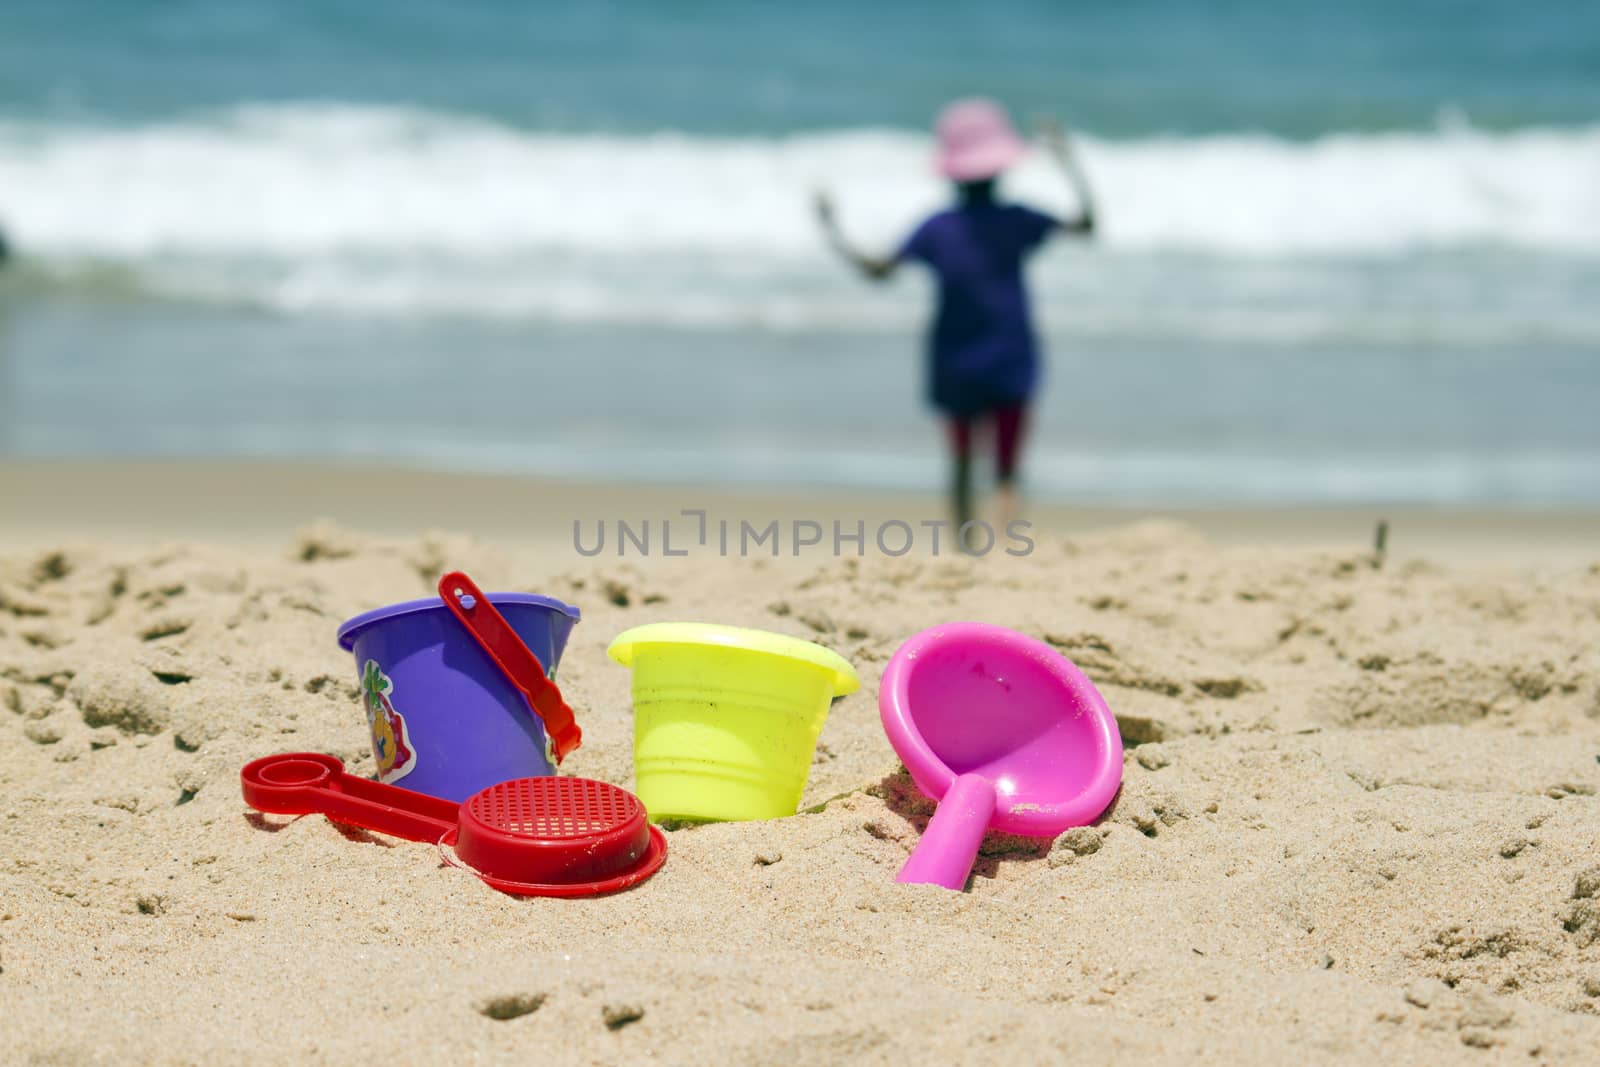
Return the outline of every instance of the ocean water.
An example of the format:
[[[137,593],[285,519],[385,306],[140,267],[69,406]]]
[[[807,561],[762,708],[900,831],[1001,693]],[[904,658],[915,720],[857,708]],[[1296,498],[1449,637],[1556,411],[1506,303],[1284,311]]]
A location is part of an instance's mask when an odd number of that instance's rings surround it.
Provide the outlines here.
[[[831,188],[858,243],[886,250],[949,194],[928,171],[930,118],[948,98],[979,91],[1002,98],[1018,116],[1054,112],[1074,129],[1104,220],[1098,241],[1051,247],[1030,274],[1049,364],[1026,473],[1036,493],[1102,502],[1413,503],[1600,508],[1600,6],[1575,0],[1540,3],[993,3],[962,10],[818,0],[799,9],[730,4],[294,4],[247,0],[162,5],[12,0],[0,39],[0,219],[20,257],[0,278],[0,452],[29,456],[334,457],[594,479],[934,488],[943,482],[939,430],[922,404],[920,339],[932,292],[913,271],[882,286],[862,282],[826,253],[808,211],[812,190]],[[1037,157],[1008,177],[1008,194],[1063,213],[1075,207],[1069,187]]]

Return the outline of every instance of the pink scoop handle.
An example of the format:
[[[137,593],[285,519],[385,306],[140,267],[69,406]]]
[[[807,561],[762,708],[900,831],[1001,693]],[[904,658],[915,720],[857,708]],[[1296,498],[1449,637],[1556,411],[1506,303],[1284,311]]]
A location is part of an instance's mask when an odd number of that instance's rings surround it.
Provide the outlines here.
[[[347,774],[340,759],[319,753],[292,753],[256,759],[241,770],[241,788],[246,803],[259,811],[277,814],[323,814],[333,819],[409,840],[436,843],[458,828],[459,804],[390,785]]]
[[[974,774],[964,774],[955,778],[944,794],[925,832],[902,868],[897,878],[900,883],[932,884],[959,891],[965,886],[996,807],[995,785],[989,780]]]

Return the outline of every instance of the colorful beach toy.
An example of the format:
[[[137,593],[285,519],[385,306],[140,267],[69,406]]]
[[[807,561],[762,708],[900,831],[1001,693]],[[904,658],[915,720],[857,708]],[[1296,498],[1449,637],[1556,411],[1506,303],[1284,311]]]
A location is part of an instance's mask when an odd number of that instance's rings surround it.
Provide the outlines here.
[[[256,759],[240,771],[244,800],[258,811],[280,814],[323,814],[333,819],[413,841],[436,843],[447,861],[470,870],[491,887],[513,895],[572,897],[612,892],[632,886],[653,874],[664,863],[667,844],[661,830],[649,825],[641,802],[627,791],[603,782],[573,777],[534,777],[503,782],[477,793],[459,804],[348,774],[339,758],[315,753],[294,753]]]
[[[835,652],[805,640],[760,630],[697,623],[658,623],[633,628],[616,637],[607,651],[616,662],[632,668],[636,790],[655,821],[725,821],[775,818],[796,814],[817,744],[832,698],[854,692],[861,684],[853,667]]]
[[[1111,804],[1121,783],[1122,757],[1120,730],[1100,694],[1078,668],[1046,643],[998,626],[966,622],[933,627],[910,638],[892,656],[882,680],[878,704],[884,729],[919,789],[939,807],[896,880],[964,889],[984,834],[989,830],[1050,838],[1072,827],[1091,823]]]
[[[455,571],[440,580],[441,597],[412,600],[367,612],[345,621],[338,629],[339,644],[355,655],[380,780],[456,803],[487,787],[510,779],[555,774],[555,764],[579,742],[578,730],[551,679],[580,612],[556,598],[521,593],[483,594],[465,575]]]

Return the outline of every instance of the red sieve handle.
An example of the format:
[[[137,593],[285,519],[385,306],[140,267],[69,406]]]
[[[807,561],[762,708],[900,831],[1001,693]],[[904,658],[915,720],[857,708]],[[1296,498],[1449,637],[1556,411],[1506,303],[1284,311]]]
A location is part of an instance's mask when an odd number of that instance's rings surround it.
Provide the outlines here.
[[[446,605],[496,664],[515,688],[521,691],[543,723],[558,764],[581,744],[581,731],[555,683],[549,679],[542,664],[483,593],[464,573],[457,571],[442,575],[437,591]]]
[[[412,841],[437,842],[458,828],[459,804],[345,773],[343,762],[335,757],[316,753],[291,753],[260,758],[246,765],[240,773],[244,801],[258,811],[279,814],[323,814],[334,819]]]

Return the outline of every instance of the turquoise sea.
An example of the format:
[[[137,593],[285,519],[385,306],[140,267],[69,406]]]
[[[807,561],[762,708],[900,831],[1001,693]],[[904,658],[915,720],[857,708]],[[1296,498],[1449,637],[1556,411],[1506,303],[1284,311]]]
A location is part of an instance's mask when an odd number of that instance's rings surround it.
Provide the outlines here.
[[[979,92],[1003,99],[1018,117],[1054,112],[1075,131],[1104,216],[1100,241],[1048,250],[1031,274],[1050,366],[1026,473],[1036,493],[1095,502],[1410,503],[1600,508],[1600,6],[1590,2],[1109,3],[853,4],[351,2],[10,0],[0,21],[0,220],[19,257],[0,277],[0,456],[340,458],[593,479],[933,488],[942,483],[941,437],[921,399],[920,336],[931,293],[922,277],[863,284],[826,253],[807,210],[812,189],[831,188],[860,243],[887,249],[947,194],[927,170],[930,119],[948,98]],[[1074,201],[1051,167],[1033,159],[1011,178],[1011,194],[1065,212]]]

